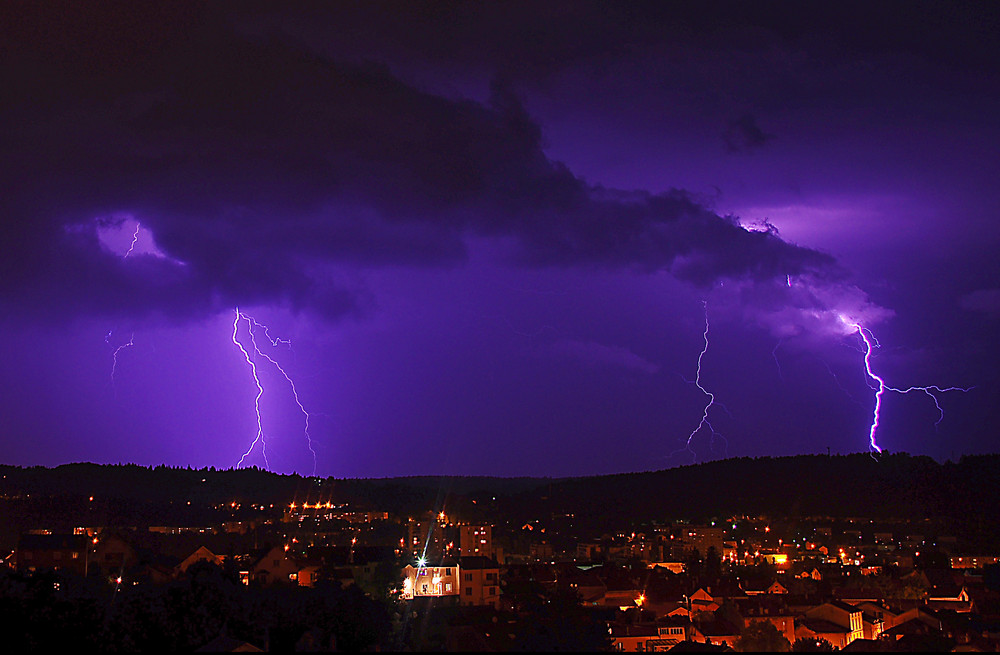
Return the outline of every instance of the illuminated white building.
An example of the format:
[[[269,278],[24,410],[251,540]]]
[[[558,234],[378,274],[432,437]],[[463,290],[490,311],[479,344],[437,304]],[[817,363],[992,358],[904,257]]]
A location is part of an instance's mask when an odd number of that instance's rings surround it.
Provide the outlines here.
[[[457,563],[446,561],[439,566],[415,565],[407,565],[403,570],[403,580],[402,599],[409,600],[419,597],[430,597],[459,596],[460,574]]]

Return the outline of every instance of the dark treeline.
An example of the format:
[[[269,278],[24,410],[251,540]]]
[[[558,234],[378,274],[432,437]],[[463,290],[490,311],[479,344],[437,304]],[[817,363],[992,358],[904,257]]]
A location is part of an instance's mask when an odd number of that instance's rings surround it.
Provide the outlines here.
[[[193,565],[184,576],[166,585],[116,585],[99,576],[79,577],[65,571],[48,571],[26,574],[0,569],[0,623],[8,652],[63,652],[74,651],[123,652],[191,652],[197,649],[230,650],[242,641],[270,651],[327,650],[364,651],[394,649],[390,607],[365,596],[357,587],[321,586],[314,588],[283,586],[247,588],[238,581],[232,571],[204,562]]]
[[[693,520],[741,515],[795,517],[818,516],[916,520],[926,518],[963,522],[970,531],[988,532],[1000,524],[1000,455],[964,456],[957,462],[939,463],[928,457],[899,453],[874,456],[864,453],[839,456],[814,455],[728,459],[658,471],[564,479],[503,478],[452,476],[375,479],[314,478],[276,474],[254,468],[226,470],[116,465],[72,464],[52,468],[0,466],[0,491],[15,516],[14,499],[23,503],[29,496],[34,513],[48,500],[50,512],[65,514],[79,525],[79,510],[106,524],[169,524],[169,520],[184,520],[194,524],[213,520],[208,507],[230,502],[284,505],[292,501],[348,503],[352,509],[387,511],[398,518],[443,510],[464,520],[519,521],[566,513],[582,514],[595,524],[616,525],[679,519]]]

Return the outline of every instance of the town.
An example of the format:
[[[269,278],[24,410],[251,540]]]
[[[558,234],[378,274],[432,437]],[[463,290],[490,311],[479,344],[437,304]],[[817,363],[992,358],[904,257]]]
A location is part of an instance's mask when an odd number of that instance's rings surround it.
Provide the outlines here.
[[[353,482],[280,476],[263,472],[91,466],[84,469],[4,469],[2,545],[5,550],[2,590],[8,633],[28,651],[77,642],[99,650],[426,650],[807,651],[996,651],[1000,646],[1000,548],[975,528],[990,515],[956,505],[961,521],[932,512],[922,516],[889,516],[881,509],[839,515],[758,513],[737,515],[637,517],[624,507],[569,509],[553,500],[562,485],[582,481],[405,479]],[[126,479],[169,480],[174,489],[136,491],[131,502],[79,492],[88,484],[108,495]],[[963,462],[960,476],[994,461]],[[232,481],[240,475],[259,497]],[[622,518],[616,526],[606,518],[608,509]],[[749,472],[771,463],[744,462]],[[589,489],[608,481],[585,480]],[[911,466],[913,457],[891,461]],[[56,476],[66,487],[54,491]]]

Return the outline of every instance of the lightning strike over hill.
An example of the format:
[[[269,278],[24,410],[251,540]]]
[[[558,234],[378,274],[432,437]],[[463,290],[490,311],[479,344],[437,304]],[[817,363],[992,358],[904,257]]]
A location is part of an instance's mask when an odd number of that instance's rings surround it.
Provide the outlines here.
[[[696,376],[694,381],[687,381],[693,384],[709,399],[704,407],[701,419],[697,426],[691,432],[686,441],[686,450],[696,458],[697,456],[692,447],[692,442],[696,434],[706,427],[711,431],[712,441],[718,438],[725,439],[721,434],[717,432],[708,419],[710,409],[716,404],[715,395],[704,387],[701,382],[702,362],[709,348],[709,335],[710,327],[707,308],[707,301],[703,301],[705,320],[705,328],[703,334],[704,345],[698,357],[697,362]]]
[[[241,466],[246,457],[250,455],[257,443],[261,442],[261,453],[265,463],[265,468],[269,468],[266,455],[266,442],[264,438],[260,408],[260,399],[263,394],[263,387],[257,372],[256,363],[237,337],[240,319],[244,317],[237,306],[235,313],[232,340],[242,353],[249,366],[258,390],[254,403],[257,425],[257,435],[237,464],[237,468]],[[253,324],[247,319],[248,326]]]
[[[939,418],[935,423],[936,429],[945,416],[935,392],[941,393],[951,391],[969,392],[972,388],[951,387],[943,388],[937,385],[921,386],[912,386],[906,389],[897,388],[887,385],[884,379],[873,371],[871,364],[872,350],[881,346],[872,333],[858,323],[850,323],[842,317],[842,321],[856,330],[864,344],[864,360],[866,375],[877,383],[875,398],[875,403],[869,433],[869,445],[870,451],[881,453],[883,449],[877,444],[876,435],[881,417],[882,400],[885,392],[889,391],[900,394],[907,394],[914,391],[920,391],[931,397],[939,413]]]
[[[257,419],[258,431],[257,436],[237,466],[241,465],[246,457],[250,454],[257,442],[261,441],[263,455],[264,449],[264,437],[260,412],[260,398],[263,393],[263,385],[257,372],[255,357],[251,357],[250,353],[238,340],[237,336],[240,319],[246,320],[247,331],[254,354],[263,358],[273,365],[289,384],[294,401],[304,418],[304,435],[313,460],[313,468],[312,475],[316,475],[317,463],[317,457],[310,434],[310,414],[305,408],[299,397],[298,391],[292,379],[285,369],[274,359],[260,349],[254,330],[257,328],[263,331],[265,337],[272,346],[285,345],[291,346],[291,341],[278,338],[272,338],[269,334],[267,326],[259,322],[253,317],[243,313],[236,307],[236,317],[234,323],[233,341],[240,349],[251,368],[259,392],[255,400],[255,411]]]

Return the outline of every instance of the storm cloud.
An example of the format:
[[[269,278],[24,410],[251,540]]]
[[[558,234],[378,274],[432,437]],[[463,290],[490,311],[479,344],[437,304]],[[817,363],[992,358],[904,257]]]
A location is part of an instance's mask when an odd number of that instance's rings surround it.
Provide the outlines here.
[[[718,215],[682,189],[661,193],[618,190],[590,184],[544,153],[544,133],[509,87],[496,81],[487,103],[441,97],[406,84],[382,64],[332,60],[274,36],[245,36],[221,23],[167,31],[156,47],[109,55],[112,34],[100,34],[76,60],[44,40],[3,65],[2,81],[10,101],[0,113],[4,124],[2,168],[13,183],[0,202],[9,257],[4,260],[0,296],[10,310],[66,316],[78,312],[199,317],[236,304],[273,303],[334,318],[360,309],[355,293],[331,280],[327,267],[345,264],[452,266],[467,258],[467,237],[495,239],[508,259],[540,267],[604,267],[666,272],[705,288],[727,279],[768,284],[803,274],[832,283],[845,277],[831,256],[782,241],[775,232],[743,230],[736,217]],[[97,247],[99,217],[125,212],[149,230],[166,258],[135,257],[128,261]]]

